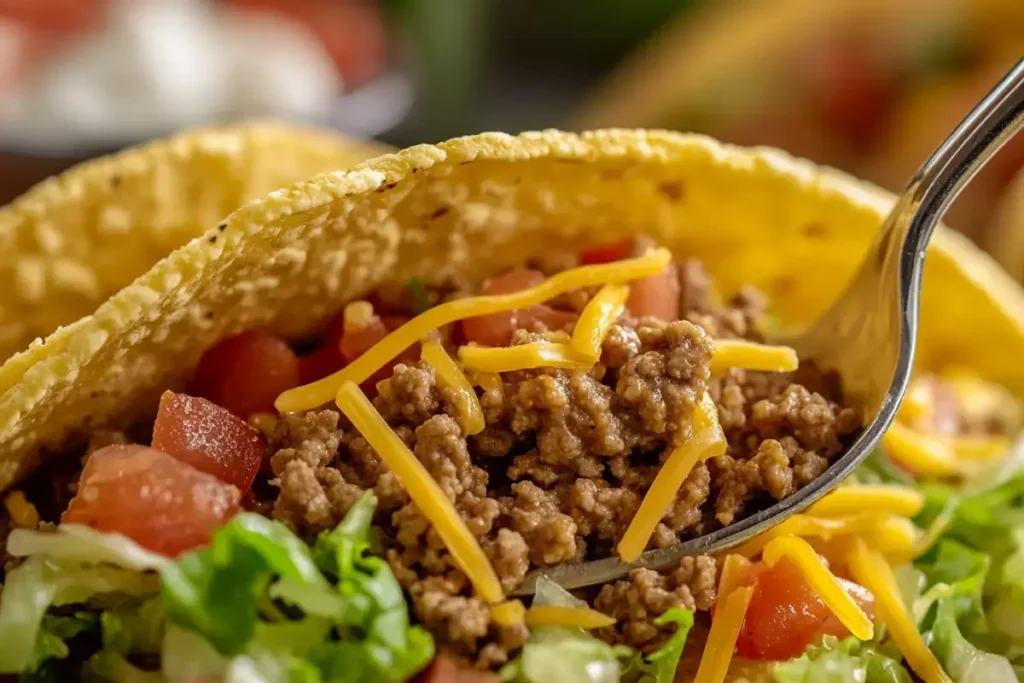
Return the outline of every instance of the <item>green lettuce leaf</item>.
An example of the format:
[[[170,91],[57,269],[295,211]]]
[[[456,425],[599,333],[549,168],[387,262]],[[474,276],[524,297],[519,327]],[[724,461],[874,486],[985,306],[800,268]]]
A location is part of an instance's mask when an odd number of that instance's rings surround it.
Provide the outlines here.
[[[32,557],[16,568],[8,572],[0,601],[0,673],[19,673],[28,669],[39,657],[36,649],[45,614],[51,606],[82,604],[97,597],[113,595],[152,596],[158,591],[158,577],[115,567],[54,564],[40,555]],[[50,638],[48,648],[58,651]]]
[[[637,654],[627,668],[623,679],[634,680],[644,683],[672,683],[677,668],[684,649],[688,634],[694,623],[693,612],[678,608],[671,608],[652,622],[656,625],[676,624],[676,631],[660,648],[648,655]]]
[[[242,513],[216,532],[208,548],[182,557],[177,563],[162,570],[164,606],[172,623],[203,636],[223,658],[224,676],[250,676],[256,670],[266,680],[322,680],[340,683],[404,681],[425,666],[434,654],[433,640],[424,630],[409,624],[408,606],[396,579],[384,559],[368,555],[375,500],[369,492],[360,499],[337,528],[320,535],[311,550],[282,525],[257,515]],[[176,628],[171,645],[182,640]]]
[[[1006,657],[980,650],[963,636],[957,623],[957,607],[954,599],[943,599],[938,602],[934,623],[930,632],[926,636],[931,648],[938,658],[946,671],[956,683],[1016,683],[1018,679],[1013,667]]]
[[[293,587],[288,596],[317,611],[322,605],[339,606],[336,593],[314,564],[308,548],[283,525],[253,513],[242,513],[216,531],[208,548],[186,555],[174,564],[161,569],[162,597],[170,620],[201,634],[224,655],[241,654],[252,639],[261,616],[258,598],[275,582],[282,581]]]
[[[874,644],[859,641],[852,637],[841,641],[833,636],[826,636],[820,646],[811,646],[802,656],[776,665],[772,673],[777,683],[912,683],[911,676],[898,660],[885,653]]]
[[[517,658],[503,667],[499,674],[503,680],[512,683],[617,683],[622,680],[623,660],[631,660],[636,654],[634,650],[625,646],[615,647],[595,638],[583,629],[558,627],[532,628],[529,638]],[[538,606],[549,605],[572,607],[586,606],[586,602],[575,597],[555,582],[542,576],[538,581],[533,603]]]
[[[658,625],[676,624],[676,631],[656,652],[646,655],[624,646],[611,646],[595,638],[583,629],[573,628],[549,627],[532,629],[528,640],[519,656],[503,668],[500,674],[503,680],[518,683],[611,683],[621,681],[632,683],[672,683],[690,630],[693,624],[693,612],[673,607],[653,621]],[[586,606],[585,602],[576,598],[552,580],[542,577],[537,584],[533,605],[554,605],[571,607]]]

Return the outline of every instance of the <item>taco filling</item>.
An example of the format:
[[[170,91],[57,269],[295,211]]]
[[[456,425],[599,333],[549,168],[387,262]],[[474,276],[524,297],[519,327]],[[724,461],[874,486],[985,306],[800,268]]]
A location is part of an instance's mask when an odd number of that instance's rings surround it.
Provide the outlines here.
[[[977,650],[971,629],[1013,641],[1021,614],[1015,593],[1002,592],[994,609],[985,581],[1012,584],[1021,555],[1012,526],[961,492],[1007,449],[1021,422],[1016,400],[968,373],[917,378],[879,457],[809,511],[720,556],[692,556],[663,571],[635,567],[624,579],[570,593],[541,577],[532,598],[511,598],[530,571],[616,556],[627,562],[734,523],[788,496],[821,475],[864,425],[837,377],[764,340],[775,324],[768,300],[751,286],[724,300],[698,260],[671,262],[668,251],[639,238],[501,271],[479,283],[410,280],[347,303],[317,339],[296,343],[259,330],[244,331],[205,350],[185,392],[165,392],[155,417],[126,431],[93,430],[6,496],[2,526],[8,547],[0,612],[0,670],[31,680],[198,681],[487,681],[672,681],[678,675],[704,683],[759,678],[887,682],[993,679],[1014,673],[1007,659]],[[1015,494],[996,488],[976,493],[1011,502]],[[914,476],[947,482],[921,490]],[[999,535],[999,554],[987,546]]]

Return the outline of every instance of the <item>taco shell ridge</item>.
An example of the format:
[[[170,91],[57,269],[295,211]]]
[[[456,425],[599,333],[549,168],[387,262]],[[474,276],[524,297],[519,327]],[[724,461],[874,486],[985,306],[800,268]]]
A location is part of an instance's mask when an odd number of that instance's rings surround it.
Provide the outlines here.
[[[0,210],[0,354],[2,360],[23,349],[33,340],[88,314],[159,260],[246,202],[272,190],[327,170],[346,167],[390,149],[382,145],[354,140],[334,133],[272,122],[255,122],[194,130],[83,163],[42,182]]]
[[[403,282],[414,274],[433,281],[454,277],[478,281],[496,270],[559,249],[570,250],[643,232],[681,257],[700,257],[727,295],[746,282],[760,287],[787,326],[803,325],[828,306],[859,263],[893,198],[875,187],[771,149],[740,149],[701,136],[655,131],[607,130],[576,134],[548,130],[514,136],[490,133],[414,147],[279,189],[234,211],[227,219],[175,251],[85,317],[36,342],[0,367],[0,489],[29,473],[43,458],[93,428],[123,426],[153,411],[161,391],[182,386],[204,350],[228,335],[259,326],[295,340],[312,334],[346,303],[385,282]],[[926,270],[917,364],[928,369],[962,364],[1024,396],[1024,367],[1017,361],[1024,336],[1024,294],[1008,275],[965,239],[940,227],[933,238]]]

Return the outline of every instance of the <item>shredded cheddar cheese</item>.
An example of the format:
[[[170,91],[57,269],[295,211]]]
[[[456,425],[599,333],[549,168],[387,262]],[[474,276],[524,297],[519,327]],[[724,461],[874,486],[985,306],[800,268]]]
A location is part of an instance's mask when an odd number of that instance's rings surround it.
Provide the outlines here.
[[[4,504],[15,526],[21,528],[35,529],[39,525],[40,517],[35,505],[28,501],[23,492],[19,490],[15,490],[7,495],[4,500]]]
[[[762,557],[766,565],[772,567],[785,556],[796,567],[814,592],[848,630],[860,640],[870,640],[873,636],[873,623],[825,565],[811,546],[804,540],[794,536],[787,536],[774,539],[765,547]]]
[[[884,435],[882,441],[885,452],[891,459],[915,473],[936,476],[948,476],[956,474],[960,471],[954,453],[941,439],[918,432],[897,421],[892,423]]]
[[[634,562],[641,556],[657,525],[667,512],[686,477],[699,460],[724,454],[727,446],[724,435],[718,422],[717,407],[706,393],[695,411],[693,421],[693,435],[673,451],[660,469],[617,546],[619,557],[625,562]]]
[[[753,594],[753,587],[743,587],[735,590],[722,598],[714,616],[705,647],[693,683],[723,683],[728,672],[740,630],[743,624],[748,606]]]
[[[399,327],[343,369],[315,382],[286,391],[276,398],[275,406],[279,412],[292,412],[312,409],[330,401],[345,382],[360,384],[404,350],[424,337],[430,331],[464,319],[523,308],[541,303],[570,290],[584,287],[624,283],[659,273],[669,264],[672,255],[665,249],[655,249],[640,257],[611,263],[585,266],[561,272],[534,287],[508,294],[472,297],[450,301],[431,308]]]
[[[805,514],[796,514],[774,527],[741,545],[731,552],[751,558],[762,552],[766,545],[774,539],[786,536],[821,539],[827,541],[837,537],[862,534],[870,536],[872,545],[888,555],[907,557],[912,555],[920,535],[911,521],[899,516],[868,512],[841,518],[820,518]]]
[[[1004,436],[988,436],[966,435],[951,438],[947,440],[957,457],[963,460],[989,460],[1001,457],[1006,454],[1010,447],[1010,440]]]
[[[467,435],[474,435],[480,433],[485,427],[483,411],[476,393],[468,379],[462,371],[446,352],[441,345],[433,341],[427,341],[422,345],[421,358],[435,370],[439,384],[452,390],[456,394],[461,414],[461,426]]]
[[[715,340],[711,368],[712,374],[720,374],[733,367],[756,371],[779,372],[789,372],[797,369],[799,363],[796,351],[790,347],[765,345],[744,340]]]
[[[336,404],[386,464],[401,480],[411,499],[436,530],[461,570],[466,574],[477,593],[487,602],[493,604],[502,601],[504,597],[501,585],[487,557],[451,502],[422,464],[388,425],[358,387],[351,382],[344,382],[336,397]]]
[[[727,595],[736,589],[742,587],[748,570],[752,567],[752,562],[742,555],[734,554],[728,554],[722,562],[722,569],[717,590],[718,594],[723,596]]]
[[[525,624],[530,627],[555,626],[588,629],[595,629],[611,626],[616,623],[616,619],[601,612],[589,608],[551,605],[529,607],[525,614]]]
[[[891,485],[844,485],[827,495],[808,509],[807,514],[822,517],[833,517],[869,511],[879,513],[887,513],[911,517],[919,513],[924,504],[924,496],[920,491],[905,486]]]
[[[848,561],[854,579],[873,594],[879,618],[884,622],[904,657],[914,672],[926,683],[950,683],[950,679],[934,655],[925,643],[906,609],[890,567],[878,552],[870,549],[862,538],[854,539]]]
[[[490,611],[491,616],[494,622],[502,626],[511,626],[523,623],[526,612],[526,609],[521,601],[517,599],[513,599],[491,606]]]
[[[544,367],[549,367],[584,371],[590,369],[595,363],[566,344],[541,341],[508,347],[461,346],[459,350],[459,358],[465,367],[488,372],[497,373]]]
[[[595,362],[599,359],[603,341],[610,327],[623,312],[629,292],[628,285],[606,285],[587,303],[578,320],[571,338],[570,345],[583,356],[590,358]]]

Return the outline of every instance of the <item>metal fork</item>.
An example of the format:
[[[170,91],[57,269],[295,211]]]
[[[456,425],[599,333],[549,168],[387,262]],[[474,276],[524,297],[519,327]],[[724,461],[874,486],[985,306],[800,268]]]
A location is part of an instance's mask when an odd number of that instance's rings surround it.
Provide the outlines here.
[[[646,552],[637,563],[627,564],[615,558],[571,564],[531,572],[515,594],[532,595],[537,577],[543,574],[569,589],[607,582],[622,577],[638,565],[660,570],[674,565],[684,556],[719,551],[744,542],[810,506],[844,480],[878,443],[893,420],[908,385],[914,354],[918,322],[921,279],[928,241],[944,212],[974,175],[1011,138],[1024,127],[1024,60],[1020,61],[974,109],[911,178],[883,224],[860,269],[834,304],[802,336],[778,341],[796,348],[802,359],[813,359],[819,366],[839,371],[845,394],[861,409],[868,426],[822,476],[792,495],[762,511],[722,529],[668,548]]]

